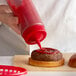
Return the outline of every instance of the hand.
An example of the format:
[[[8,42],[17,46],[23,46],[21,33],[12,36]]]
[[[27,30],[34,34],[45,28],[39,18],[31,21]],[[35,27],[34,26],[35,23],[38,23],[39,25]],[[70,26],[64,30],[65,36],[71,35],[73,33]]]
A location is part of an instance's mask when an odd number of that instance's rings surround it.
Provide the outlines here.
[[[0,5],[0,21],[6,24],[10,27],[16,32],[19,34],[21,34],[19,29],[18,26],[18,21],[17,17],[15,17],[12,13],[12,12],[9,7],[10,6],[4,5]]]

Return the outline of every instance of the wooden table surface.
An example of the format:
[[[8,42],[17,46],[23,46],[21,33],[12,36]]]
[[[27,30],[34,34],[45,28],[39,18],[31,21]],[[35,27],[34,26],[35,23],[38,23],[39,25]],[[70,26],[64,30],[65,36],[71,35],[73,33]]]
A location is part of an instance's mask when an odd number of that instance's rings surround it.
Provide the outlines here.
[[[32,66],[28,64],[28,61],[30,56],[28,55],[18,55],[14,56],[13,61],[13,65],[16,66],[22,67],[27,69],[29,71],[63,71],[67,72],[65,71],[69,72],[67,71],[73,72],[71,71],[75,72],[76,70],[76,68],[72,68],[68,66],[68,63],[69,59],[72,55],[72,53],[66,53],[64,54],[63,55],[65,60],[65,64],[62,66],[58,67],[54,67],[50,68],[52,67],[46,68],[48,67],[42,67]]]

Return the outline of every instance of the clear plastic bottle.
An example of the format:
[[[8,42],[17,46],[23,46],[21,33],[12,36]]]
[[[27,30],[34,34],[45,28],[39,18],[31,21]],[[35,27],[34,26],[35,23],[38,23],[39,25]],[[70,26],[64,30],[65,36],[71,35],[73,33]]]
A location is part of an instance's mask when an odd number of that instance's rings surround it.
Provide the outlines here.
[[[46,35],[46,33],[44,25],[41,20],[39,15],[32,1],[33,0],[7,0],[8,3],[13,12],[16,16],[18,16],[19,21],[19,25],[21,29],[21,33],[23,37],[27,44],[31,44],[30,45],[38,43],[36,44],[38,44],[43,40],[45,39]]]

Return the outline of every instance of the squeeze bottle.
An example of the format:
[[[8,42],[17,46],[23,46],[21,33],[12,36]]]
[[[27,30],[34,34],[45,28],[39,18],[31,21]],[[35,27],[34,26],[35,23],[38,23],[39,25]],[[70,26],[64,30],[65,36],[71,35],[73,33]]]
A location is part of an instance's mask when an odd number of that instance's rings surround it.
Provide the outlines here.
[[[13,12],[18,18],[19,24],[18,22],[21,32],[22,36],[26,42],[26,43],[30,45],[35,44],[40,44],[41,41],[45,39],[46,35],[46,33],[44,25],[41,20],[39,15],[32,1],[33,0],[7,0],[8,3],[10,7]]]

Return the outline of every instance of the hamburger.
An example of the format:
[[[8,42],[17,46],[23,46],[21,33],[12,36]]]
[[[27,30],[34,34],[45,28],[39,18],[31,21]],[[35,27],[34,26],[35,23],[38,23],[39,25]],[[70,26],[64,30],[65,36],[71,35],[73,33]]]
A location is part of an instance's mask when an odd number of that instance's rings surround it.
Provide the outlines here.
[[[29,59],[29,64],[32,65],[36,66],[49,67],[55,67],[60,66],[64,64],[64,59],[62,53],[56,49],[50,48],[44,48],[35,50],[31,53],[31,57]]]

